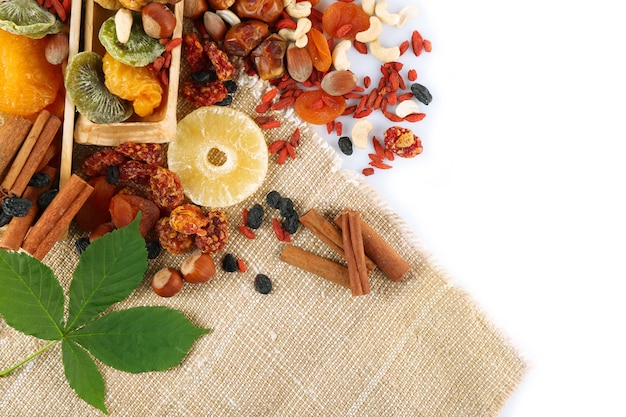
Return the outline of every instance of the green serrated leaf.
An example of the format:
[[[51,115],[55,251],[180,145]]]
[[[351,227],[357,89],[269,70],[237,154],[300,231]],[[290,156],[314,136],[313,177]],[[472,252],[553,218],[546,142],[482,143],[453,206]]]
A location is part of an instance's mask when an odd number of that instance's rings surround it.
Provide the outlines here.
[[[187,353],[196,339],[211,330],[195,327],[181,312],[165,307],[149,307],[144,306],[110,313],[100,317],[68,335],[67,337],[83,346],[98,359],[107,365],[123,371],[134,373],[166,370],[180,363]]]
[[[137,218],[129,225],[107,234],[95,240],[82,254],[74,274],[70,287],[69,313],[66,331],[70,331],[79,327],[92,319],[115,303],[123,300],[129,296],[141,283],[148,266],[145,242],[139,231],[140,213]]]
[[[23,333],[47,340],[61,340],[62,334],[64,311],[64,295],[63,290],[51,269],[38,260],[25,253],[9,252],[0,249],[0,314],[10,326]]]
[[[63,340],[62,345],[62,356],[65,374],[67,380],[70,386],[77,394],[83,400],[106,413],[108,412],[104,403],[105,391],[105,383],[103,377],[89,353],[73,341]]]

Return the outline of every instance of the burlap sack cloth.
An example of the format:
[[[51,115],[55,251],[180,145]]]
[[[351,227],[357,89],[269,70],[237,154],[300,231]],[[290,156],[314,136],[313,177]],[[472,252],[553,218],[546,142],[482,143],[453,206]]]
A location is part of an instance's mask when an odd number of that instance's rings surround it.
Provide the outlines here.
[[[402,220],[357,175],[339,170],[340,159],[329,144],[288,111],[277,115],[284,127],[266,131],[267,141],[288,137],[297,125],[303,133],[297,159],[278,166],[271,156],[268,175],[258,192],[240,204],[226,210],[230,220],[230,237],[225,250],[246,261],[248,272],[227,273],[220,271],[210,283],[185,286],[182,292],[168,300],[155,295],[148,284],[152,273],[162,266],[179,266],[182,259],[164,254],[151,263],[144,284],[114,309],[140,305],[164,305],[181,310],[197,325],[214,329],[195,343],[186,359],[178,366],[165,372],[130,374],[98,364],[106,382],[106,403],[111,416],[312,416],[496,416],[523,376],[526,367],[522,358],[465,293],[451,285],[445,273],[437,267]],[[265,195],[273,189],[292,199],[300,214],[313,207],[332,220],[345,207],[356,209],[413,267],[402,282],[393,282],[377,270],[371,274],[371,295],[353,298],[349,290],[281,262],[279,257],[283,244],[274,237],[270,220],[280,215],[265,204]],[[0,416],[97,416],[103,414],[78,398],[64,379],[60,343],[6,378],[0,378]],[[0,368],[6,368],[40,348],[45,342],[19,333],[0,321]],[[67,291],[78,258],[73,244],[81,232],[72,228],[67,239],[58,243],[44,261],[52,267]],[[243,76],[232,106],[254,116],[254,108],[268,84]],[[238,233],[242,208],[262,202],[267,216],[254,241]],[[334,260],[339,258],[303,226],[293,237],[293,244]],[[268,296],[256,292],[252,283],[257,272],[269,275],[275,287]]]

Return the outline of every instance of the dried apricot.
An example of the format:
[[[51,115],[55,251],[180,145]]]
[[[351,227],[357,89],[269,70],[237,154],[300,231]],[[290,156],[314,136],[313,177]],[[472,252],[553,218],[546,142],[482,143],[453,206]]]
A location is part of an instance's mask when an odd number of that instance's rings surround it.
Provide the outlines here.
[[[139,230],[143,237],[153,228],[160,216],[160,210],[156,204],[149,200],[135,195],[117,194],[111,199],[109,207],[111,218],[117,228],[123,227],[131,223],[136,217],[140,210],[142,213]]]
[[[353,3],[343,2],[335,2],[325,9],[322,21],[322,26],[325,32],[333,38],[354,40],[357,33],[368,29],[370,24],[369,20],[369,16],[360,6]]]
[[[325,72],[329,70],[332,63],[332,57],[328,42],[324,34],[315,28],[312,28],[307,34],[308,40],[307,49],[311,58],[314,68],[321,72]]]
[[[63,78],[61,65],[52,65],[45,59],[45,49],[47,41],[43,39],[34,39],[0,30],[0,111],[12,114],[27,116],[37,113],[54,102],[63,86]]]
[[[110,201],[115,193],[115,186],[108,183],[105,176],[100,176],[89,179],[89,183],[94,189],[92,193],[77,213],[75,219],[78,225],[85,231],[93,231],[98,225],[111,221],[111,216],[109,210]]]
[[[342,114],[346,107],[346,102],[343,96],[331,96],[321,90],[310,90],[300,94],[296,100],[294,109],[300,118],[310,123],[319,125],[327,123],[334,120]]]

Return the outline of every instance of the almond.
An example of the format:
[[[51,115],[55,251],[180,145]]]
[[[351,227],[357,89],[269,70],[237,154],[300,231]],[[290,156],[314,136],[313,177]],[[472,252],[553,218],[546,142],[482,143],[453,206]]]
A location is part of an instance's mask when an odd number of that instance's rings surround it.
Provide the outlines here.
[[[286,54],[287,68],[289,74],[295,81],[304,82],[311,76],[313,69],[312,61],[308,51],[306,48],[298,48],[295,44],[291,43],[288,47]]]
[[[347,70],[334,70],[327,73],[323,78],[321,82],[321,88],[330,95],[335,96],[340,96],[353,91],[357,84],[358,79],[355,74]]]
[[[227,29],[226,25],[224,21],[220,16],[215,13],[210,11],[206,11],[203,16],[203,23],[206,30],[208,34],[213,40],[218,41],[223,41]]]

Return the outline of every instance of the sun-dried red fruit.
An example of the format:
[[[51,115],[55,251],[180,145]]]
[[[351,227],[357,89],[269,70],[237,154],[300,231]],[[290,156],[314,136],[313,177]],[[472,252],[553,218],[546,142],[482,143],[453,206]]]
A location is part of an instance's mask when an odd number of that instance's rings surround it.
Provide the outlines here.
[[[353,3],[339,2],[335,2],[325,9],[322,20],[322,24],[325,32],[333,38],[354,40],[357,33],[368,29],[370,25],[369,20],[369,16],[360,6]]]
[[[182,95],[184,99],[199,107],[210,106],[215,104],[225,99],[228,95],[228,90],[220,80],[215,80],[204,83],[197,83],[193,81],[187,81],[183,83],[182,90]]]
[[[148,186],[151,177],[158,171],[156,166],[133,160],[129,160],[119,165],[119,175],[120,181],[133,183],[137,185]]]
[[[420,138],[413,133],[410,129],[398,126],[393,126],[384,131],[384,141],[385,149],[389,150],[400,157],[409,158],[413,157],[421,153],[423,149]]]
[[[77,213],[75,219],[79,227],[86,231],[93,231],[98,225],[111,221],[111,216],[109,210],[110,201],[115,193],[115,186],[108,183],[105,176],[99,176],[91,179],[87,182],[93,187],[93,191]]]
[[[184,199],[184,190],[179,176],[174,172],[166,168],[161,167],[157,167],[154,175],[150,177],[149,184],[149,189],[152,199],[156,205],[168,211],[172,210],[183,203]]]
[[[216,253],[223,249],[228,239],[228,223],[226,214],[219,210],[215,209],[211,209],[207,214],[209,221],[208,223],[204,228],[206,235],[196,235],[195,242],[199,250],[204,253]]]
[[[206,230],[202,229],[208,224],[209,220],[200,207],[192,204],[184,204],[175,208],[170,214],[170,224],[174,230],[187,235],[193,235],[195,234],[202,235],[206,234]]]
[[[346,107],[346,100],[341,96],[331,96],[321,90],[310,90],[302,93],[295,101],[295,110],[299,117],[308,122],[314,124],[322,125],[334,120],[342,114]]]
[[[100,176],[105,175],[108,167],[112,165],[119,165],[126,161],[127,157],[111,149],[103,149],[88,155],[83,161],[81,167],[85,175],[90,176]]]
[[[162,166],[164,162],[163,148],[162,148],[161,144],[155,143],[146,143],[124,142],[116,147],[114,150],[136,161],[143,162],[150,165]]]
[[[204,54],[202,44],[198,36],[195,32],[188,32],[183,37],[183,53],[193,73],[199,71],[206,69],[208,62],[207,58]]]
[[[215,72],[219,80],[223,81],[232,80],[236,74],[236,69],[232,63],[230,62],[227,54],[219,48],[215,42],[208,40],[203,43],[204,52],[209,58],[215,69]]]
[[[117,228],[125,227],[132,222],[140,211],[142,214],[139,229],[142,236],[145,236],[154,226],[160,215],[160,209],[151,201],[135,195],[117,195],[113,196],[110,202],[109,209],[111,215],[111,219]]]
[[[190,250],[194,242],[194,238],[192,235],[188,235],[178,232],[171,227],[169,217],[162,217],[156,222],[155,227],[159,242],[162,248],[175,255],[182,254]]]

